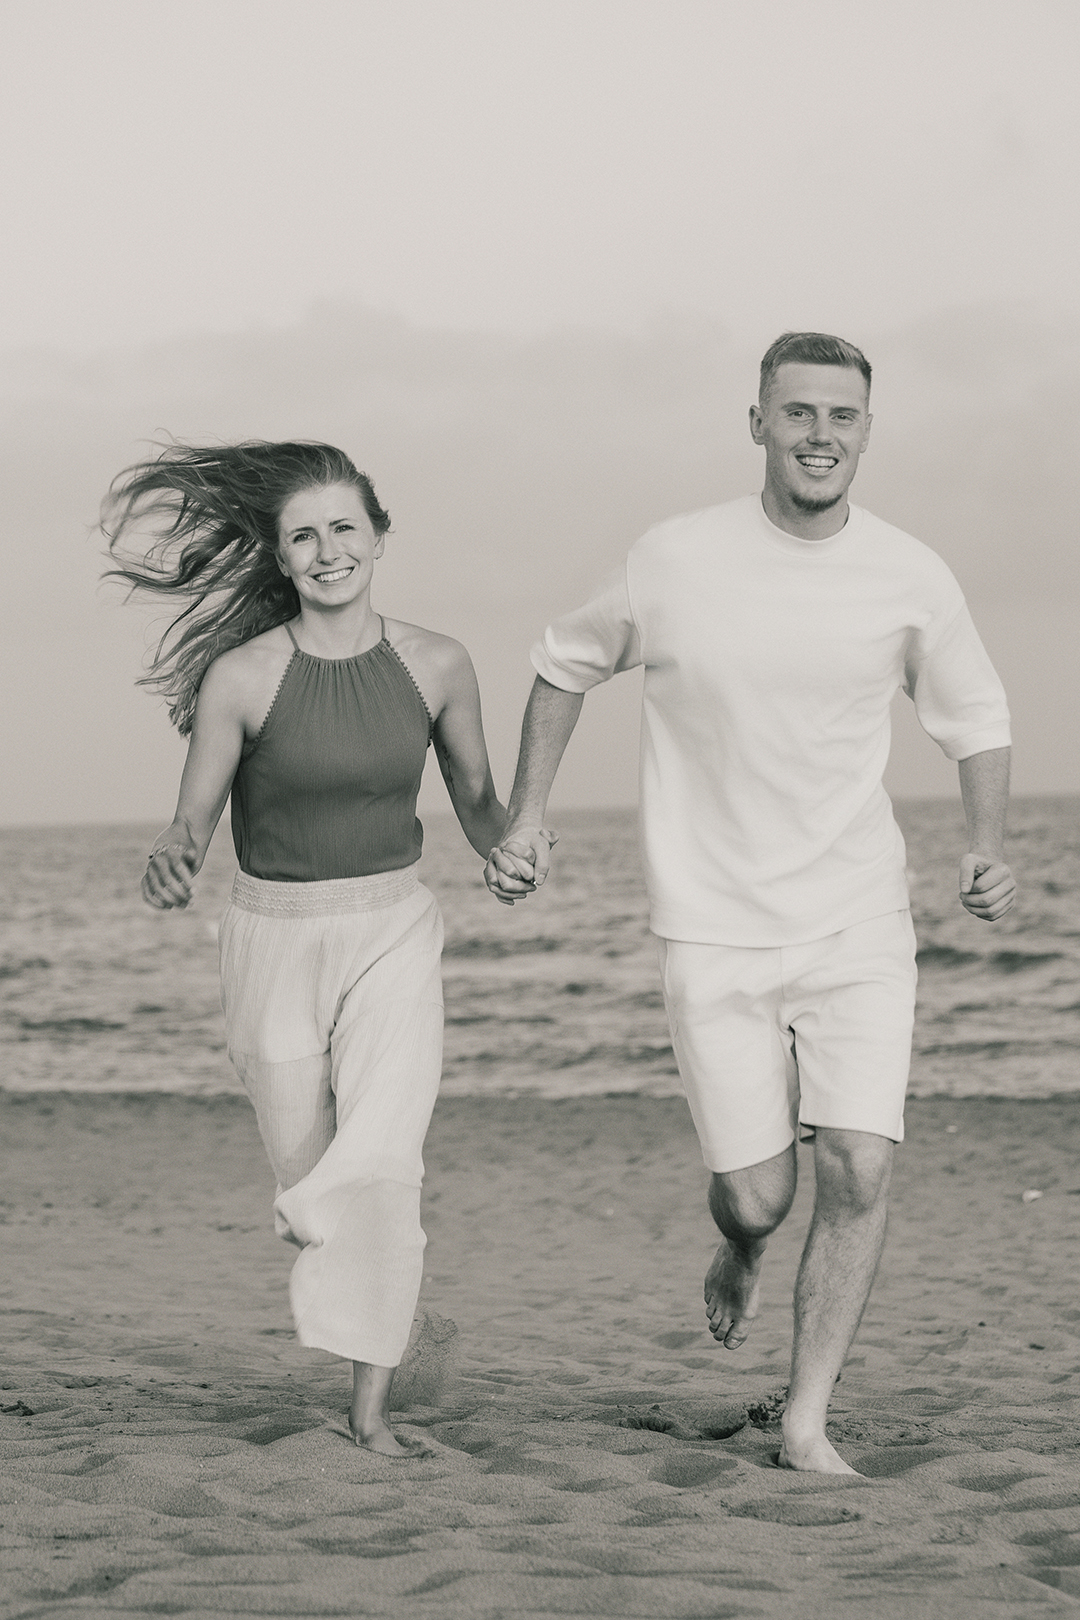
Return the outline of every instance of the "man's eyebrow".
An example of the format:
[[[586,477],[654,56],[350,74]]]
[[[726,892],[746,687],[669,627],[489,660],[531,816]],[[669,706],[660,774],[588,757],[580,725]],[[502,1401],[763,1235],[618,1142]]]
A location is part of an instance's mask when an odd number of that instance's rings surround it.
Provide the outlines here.
[[[864,407],[854,404],[835,404],[827,407],[831,415],[840,412],[857,413]],[[794,400],[784,402],[781,408],[785,410],[799,409],[812,411],[817,408],[810,402]]]

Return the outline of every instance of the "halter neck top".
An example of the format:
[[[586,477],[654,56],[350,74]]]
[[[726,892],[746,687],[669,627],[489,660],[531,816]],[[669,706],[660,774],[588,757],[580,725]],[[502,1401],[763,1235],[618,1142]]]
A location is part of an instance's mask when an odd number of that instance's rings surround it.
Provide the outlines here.
[[[410,866],[421,857],[423,830],[414,810],[432,728],[431,717],[416,682],[385,635],[374,648],[345,660],[325,659],[301,651],[288,625],[294,650],[260,731],[245,748],[232,785],[231,825],[240,871],[270,881],[303,882],[371,875]]]

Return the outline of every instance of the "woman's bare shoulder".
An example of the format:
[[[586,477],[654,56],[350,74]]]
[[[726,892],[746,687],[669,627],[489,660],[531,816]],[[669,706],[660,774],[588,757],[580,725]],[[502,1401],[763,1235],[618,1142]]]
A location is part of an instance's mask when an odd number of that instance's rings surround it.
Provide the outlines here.
[[[242,681],[254,674],[259,674],[269,667],[284,665],[292,655],[293,647],[284,624],[259,634],[246,641],[219,654],[208,667],[207,673],[216,672],[216,678],[230,682]]]
[[[418,686],[430,713],[437,720],[451,698],[466,694],[476,684],[472,664],[466,648],[452,637],[407,622],[386,618],[384,622],[386,636]]]
[[[385,635],[407,663],[410,655],[423,660],[429,667],[449,673],[470,663],[469,655],[463,644],[452,637],[407,622],[384,617]]]
[[[294,651],[287,632],[282,624],[218,655],[207,668],[201,690],[218,702],[237,707],[249,722],[253,713],[268,705],[267,691],[271,698]]]

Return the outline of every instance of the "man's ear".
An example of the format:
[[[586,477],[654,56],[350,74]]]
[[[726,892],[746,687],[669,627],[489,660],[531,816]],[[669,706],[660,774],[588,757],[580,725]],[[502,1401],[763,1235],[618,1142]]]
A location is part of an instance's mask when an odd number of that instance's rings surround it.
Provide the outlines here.
[[[754,442],[758,445],[762,444],[763,412],[760,404],[756,403],[749,406],[749,422],[751,435]]]

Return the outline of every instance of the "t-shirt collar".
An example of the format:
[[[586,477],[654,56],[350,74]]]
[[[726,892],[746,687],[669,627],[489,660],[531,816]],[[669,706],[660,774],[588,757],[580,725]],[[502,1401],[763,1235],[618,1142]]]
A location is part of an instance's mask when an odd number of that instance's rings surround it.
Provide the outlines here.
[[[845,525],[836,534],[820,540],[807,540],[791,534],[775,525],[765,513],[762,497],[758,496],[756,503],[762,526],[766,536],[771,543],[791,555],[806,558],[813,558],[833,552],[854,538],[862,522],[863,514],[862,509],[849,502],[848,516]]]

